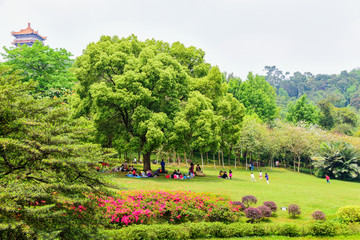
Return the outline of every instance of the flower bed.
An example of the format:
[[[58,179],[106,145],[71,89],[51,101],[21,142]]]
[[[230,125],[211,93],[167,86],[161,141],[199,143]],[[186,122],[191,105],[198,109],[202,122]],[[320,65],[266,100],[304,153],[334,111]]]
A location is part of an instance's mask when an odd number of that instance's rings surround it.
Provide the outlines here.
[[[218,221],[225,222],[229,222],[236,221],[241,215],[241,206],[232,204],[229,199],[209,194],[202,194],[190,192],[162,191],[131,191],[122,193],[122,196],[118,198],[107,197],[98,199],[98,206],[104,213],[105,218],[109,219],[111,224],[120,225],[145,224],[149,224],[165,222],[176,223],[205,221],[212,222]]]

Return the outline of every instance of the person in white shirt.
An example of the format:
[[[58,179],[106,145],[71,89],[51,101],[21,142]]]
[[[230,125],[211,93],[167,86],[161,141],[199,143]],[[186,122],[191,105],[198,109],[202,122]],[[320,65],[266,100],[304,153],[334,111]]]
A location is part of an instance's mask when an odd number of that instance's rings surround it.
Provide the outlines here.
[[[255,177],[252,171],[251,176],[251,182],[256,182]]]

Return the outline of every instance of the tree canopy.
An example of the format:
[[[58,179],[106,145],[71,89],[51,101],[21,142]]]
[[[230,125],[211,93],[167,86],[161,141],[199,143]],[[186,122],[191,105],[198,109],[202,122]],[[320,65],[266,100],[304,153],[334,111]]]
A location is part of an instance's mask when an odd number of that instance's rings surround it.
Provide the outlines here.
[[[52,89],[62,88],[67,89],[71,89],[75,82],[75,79],[72,73],[67,70],[72,66],[71,53],[70,53],[64,49],[54,49],[37,41],[30,47],[25,44],[20,47],[16,47],[8,48],[4,47],[5,53],[2,54],[5,60],[6,60],[5,65],[12,65],[13,69],[21,71],[22,77],[22,81],[27,82],[31,80],[37,82],[36,91],[46,95],[46,92]]]

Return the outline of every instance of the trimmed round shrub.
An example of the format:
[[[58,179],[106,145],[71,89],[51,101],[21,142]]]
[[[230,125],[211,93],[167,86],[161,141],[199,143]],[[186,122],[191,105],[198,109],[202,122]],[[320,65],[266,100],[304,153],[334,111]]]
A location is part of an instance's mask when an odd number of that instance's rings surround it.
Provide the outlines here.
[[[344,206],[339,209],[336,214],[342,221],[347,222],[360,222],[360,206]]]
[[[272,212],[276,212],[277,210],[277,206],[275,202],[271,201],[267,201],[263,202],[264,205],[270,208]]]
[[[290,216],[294,218],[300,215],[301,214],[300,207],[298,205],[294,204],[290,204],[288,207],[288,212]]]
[[[242,211],[245,211],[246,207],[241,201],[236,201],[232,202],[233,205],[237,205],[241,207]]]
[[[264,205],[260,206],[257,208],[262,212],[262,216],[263,218],[267,217],[271,217],[272,211],[270,208]]]
[[[250,207],[252,204],[256,204],[257,202],[257,198],[255,196],[249,195],[245,195],[247,196],[243,196],[242,199],[242,203],[245,204],[246,208]]]
[[[259,209],[251,207],[245,210],[245,213],[246,217],[253,221],[256,221],[262,218],[262,213]]]
[[[314,211],[316,212],[312,213],[312,216],[314,220],[326,220],[326,217],[324,213],[320,211]]]

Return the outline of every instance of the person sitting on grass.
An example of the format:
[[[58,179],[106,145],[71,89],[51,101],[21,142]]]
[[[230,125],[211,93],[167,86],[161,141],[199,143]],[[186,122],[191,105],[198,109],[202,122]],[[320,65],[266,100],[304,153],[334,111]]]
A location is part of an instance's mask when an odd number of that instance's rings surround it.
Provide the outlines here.
[[[144,178],[148,177],[147,176],[144,171],[141,171],[141,176]]]
[[[190,178],[193,178],[194,176],[194,165],[192,162],[190,165],[189,172]]]
[[[135,171],[134,169],[132,173],[134,177],[137,177],[139,175],[136,173],[136,169]]]
[[[202,172],[201,169],[200,165],[198,163],[196,167],[196,172]]]
[[[177,175],[177,171],[175,169],[173,173],[171,176],[172,179],[173,177],[174,179],[175,175]]]
[[[153,177],[152,171],[149,169],[147,171],[147,176],[149,177]]]
[[[227,175],[226,171],[224,171],[223,175],[220,177],[224,179],[228,179],[228,175]]]
[[[220,171],[219,174],[219,178],[221,178],[223,174],[223,171]]]

